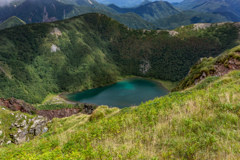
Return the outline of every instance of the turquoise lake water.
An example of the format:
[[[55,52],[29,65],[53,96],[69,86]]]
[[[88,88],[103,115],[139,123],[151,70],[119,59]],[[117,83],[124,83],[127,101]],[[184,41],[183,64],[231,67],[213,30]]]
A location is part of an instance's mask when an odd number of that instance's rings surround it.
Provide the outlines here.
[[[162,86],[159,82],[145,79],[141,78],[130,78],[111,85],[99,88],[87,90],[82,92],[74,93],[73,93],[66,95],[66,98],[71,101],[77,101],[83,103],[89,103],[99,105],[107,105],[110,107],[117,107],[121,108],[139,105],[142,102],[146,102],[146,101],[154,99],[156,97],[160,97],[168,94],[170,92]]]

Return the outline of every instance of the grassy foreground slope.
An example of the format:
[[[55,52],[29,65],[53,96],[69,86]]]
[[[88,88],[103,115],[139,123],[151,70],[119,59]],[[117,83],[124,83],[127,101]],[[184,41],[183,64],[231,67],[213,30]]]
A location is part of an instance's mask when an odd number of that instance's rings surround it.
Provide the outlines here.
[[[55,119],[49,124],[50,130],[46,133],[32,141],[19,145],[11,145],[0,148],[0,159],[64,159],[239,159],[240,155],[240,131],[239,127],[240,105],[240,71],[234,71],[222,77],[215,79],[210,83],[206,80],[201,82],[207,85],[198,85],[190,90],[186,91],[172,93],[167,96],[155,99],[136,107],[123,109],[119,111],[118,109],[109,109],[104,106],[98,108],[91,116],[85,115],[76,115],[68,118],[60,119]]]
[[[121,77],[130,75],[148,77],[170,81],[178,81],[187,75],[190,68],[199,58],[204,57],[216,56],[224,50],[236,45],[239,28],[237,24],[233,23],[228,23],[220,25],[214,25],[208,24],[208,27],[199,27],[192,25],[176,29],[176,31],[150,30],[133,30],[102,14],[88,14],[65,20],[52,23],[33,24],[16,27],[0,31],[0,97],[8,98],[12,96],[30,103],[40,103],[49,93],[70,92],[74,92],[107,85],[116,82]]]

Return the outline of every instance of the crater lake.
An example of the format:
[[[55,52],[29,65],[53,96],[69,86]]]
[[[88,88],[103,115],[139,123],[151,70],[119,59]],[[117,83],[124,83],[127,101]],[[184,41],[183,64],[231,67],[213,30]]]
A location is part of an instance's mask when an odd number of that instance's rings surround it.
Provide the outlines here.
[[[99,88],[92,89],[81,92],[75,93],[66,94],[64,97],[68,100],[73,101],[77,101],[83,103],[87,103],[99,105],[106,105],[110,107],[117,107],[121,108],[133,106],[137,106],[141,104],[141,102],[145,102],[152,99],[166,95],[170,92],[169,91],[161,85],[161,83],[157,81],[145,79],[143,78],[131,78],[120,81],[114,84]]]

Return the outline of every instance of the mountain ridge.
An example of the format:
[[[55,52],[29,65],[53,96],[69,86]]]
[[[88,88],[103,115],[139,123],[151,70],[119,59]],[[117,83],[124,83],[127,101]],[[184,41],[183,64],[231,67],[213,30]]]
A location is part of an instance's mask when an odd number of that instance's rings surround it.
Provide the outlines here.
[[[19,18],[15,16],[11,17],[2,23],[0,25],[0,30],[3,29],[13,27],[20,25],[25,25],[26,23]]]
[[[149,3],[137,7],[129,8],[121,8],[113,4],[112,4],[108,6],[116,10],[117,12],[122,13],[132,12],[138,14],[144,18],[145,20],[152,21],[157,19],[160,18],[168,17],[174,14],[179,13],[179,11],[173,7],[170,3],[163,1],[157,1]]]
[[[189,69],[199,58],[204,57],[217,56],[218,53],[232,46],[236,45],[239,29],[232,23],[224,23],[220,25],[206,25],[209,27],[203,27],[200,25],[192,25],[180,28],[174,31],[154,30],[133,30],[102,14],[87,14],[66,20],[58,21],[52,23],[32,24],[25,25],[3,30],[0,31],[1,38],[0,45],[0,65],[4,70],[13,79],[9,79],[4,73],[0,72],[1,88],[0,96],[7,98],[13,96],[31,103],[40,103],[49,93],[70,92],[79,91],[104,86],[115,82],[125,76],[130,75],[140,76],[172,81],[172,82],[180,80],[187,74]],[[151,67],[147,72],[141,72],[141,66],[146,64],[146,60]],[[17,84],[21,84],[20,88]]]

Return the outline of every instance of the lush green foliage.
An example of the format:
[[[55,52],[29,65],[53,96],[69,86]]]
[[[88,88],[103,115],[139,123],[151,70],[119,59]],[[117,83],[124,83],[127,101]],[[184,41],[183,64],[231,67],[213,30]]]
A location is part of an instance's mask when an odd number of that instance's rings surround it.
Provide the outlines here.
[[[151,77],[164,80],[177,81],[181,79],[187,74],[190,67],[201,57],[216,56],[224,50],[234,44],[238,36],[238,29],[232,24],[226,24],[219,26],[213,26],[206,29],[194,30],[192,26],[189,26],[176,30],[180,33],[176,36],[171,36],[167,31],[157,31],[131,30],[116,21],[101,14],[88,14],[67,20],[51,23],[26,25],[0,31],[0,91],[0,97],[9,97],[13,96],[31,103],[39,103],[50,93],[57,93],[65,91],[73,92],[106,85],[116,82],[120,76],[133,75]],[[140,65],[144,64],[147,60],[151,67],[147,73],[143,74],[140,70]]]
[[[86,115],[76,115],[68,118],[60,119],[54,119],[49,126],[51,130],[34,140],[18,146],[12,145],[0,148],[0,159],[110,159],[209,159],[238,159],[240,155],[239,149],[240,136],[239,121],[240,105],[239,101],[240,85],[240,71],[235,71],[218,79],[213,80],[205,87],[170,94],[170,95],[153,100],[134,108],[127,108],[122,110],[118,113],[109,111],[102,111],[97,114],[97,120],[90,121],[90,116]],[[104,110],[105,106],[100,109]]]
[[[17,17],[13,16],[14,17],[11,17],[2,23],[0,25],[0,30],[3,29],[12,27],[26,24],[26,23]]]

